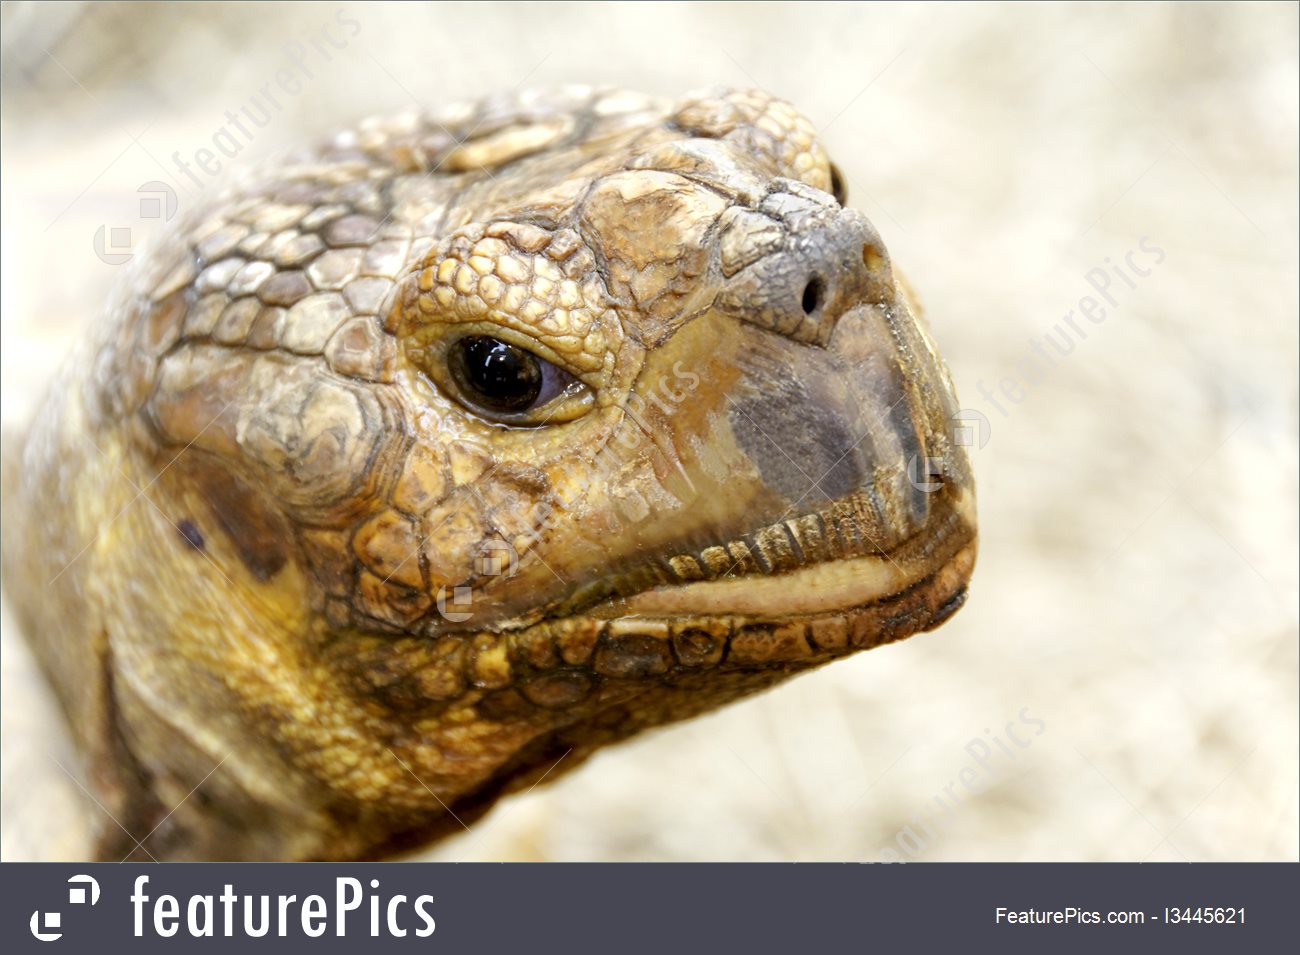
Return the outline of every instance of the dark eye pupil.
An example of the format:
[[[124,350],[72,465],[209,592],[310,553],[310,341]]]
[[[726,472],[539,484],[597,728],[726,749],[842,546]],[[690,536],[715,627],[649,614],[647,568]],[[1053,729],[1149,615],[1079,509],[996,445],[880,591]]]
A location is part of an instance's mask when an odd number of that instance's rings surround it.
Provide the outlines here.
[[[468,396],[491,410],[509,412],[525,410],[535,402],[542,388],[543,374],[539,359],[523,349],[491,337],[473,336],[462,339],[453,349],[452,369],[461,387],[468,391]]]

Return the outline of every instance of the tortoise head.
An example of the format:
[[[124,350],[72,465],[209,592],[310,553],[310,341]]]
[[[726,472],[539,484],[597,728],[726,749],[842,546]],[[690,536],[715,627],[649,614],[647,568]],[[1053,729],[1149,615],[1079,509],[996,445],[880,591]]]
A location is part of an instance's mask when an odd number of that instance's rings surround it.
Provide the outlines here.
[[[393,645],[372,641],[348,651],[368,662],[364,690],[428,713],[467,708],[480,720],[525,726],[546,756],[706,709],[826,660],[935,626],[962,603],[974,553],[973,487],[967,461],[951,430],[955,406],[950,380],[876,231],[862,214],[844,207],[838,176],[805,120],[781,102],[747,92],[690,99],[651,128],[522,160],[448,213],[463,224],[435,242],[402,279],[387,312],[410,446],[385,504],[352,540],[370,613],[420,640],[402,643],[419,663],[393,680]]]
[[[355,540],[357,558],[372,576],[418,590],[430,606],[392,623],[428,634],[520,631],[560,641],[560,656],[579,659],[568,684],[606,677],[658,680],[686,668],[798,667],[924,628],[951,611],[964,592],[974,541],[973,492],[968,464],[950,429],[956,408],[949,378],[876,231],[862,214],[844,207],[839,177],[806,121],[782,102],[750,92],[687,100],[660,124],[594,150],[589,142],[540,160],[553,178],[540,194],[512,188],[467,198],[455,214],[469,221],[433,245],[400,284],[389,313],[413,446],[389,504]],[[567,641],[596,645],[593,656],[564,652]]]
[[[368,174],[382,180],[388,216],[319,218],[329,251],[292,277],[319,290],[287,310],[262,307],[240,333],[258,352],[231,352],[199,334],[164,358],[146,409],[157,433],[189,450],[164,480],[201,488],[216,517],[205,546],[221,578],[201,567],[217,609],[201,624],[190,606],[182,629],[201,630],[180,674],[206,673],[209,717],[238,710],[274,756],[327,794],[281,798],[311,800],[361,833],[306,854],[353,854],[427,835],[447,804],[464,813],[540,776],[561,753],[584,754],[639,729],[704,711],[828,660],[933,627],[961,605],[975,554],[973,490],[968,463],[950,428],[956,407],[949,377],[876,230],[845,202],[838,175],[807,121],[782,102],[754,92],[728,92],[630,109],[599,98],[578,109],[502,119],[441,152],[353,138],[331,167],[302,173],[361,204]],[[290,175],[264,220],[304,193]],[[263,307],[291,281],[279,272],[258,288]],[[249,640],[235,641],[227,606],[238,605]],[[302,241],[315,211],[276,250]],[[382,277],[355,279],[358,260]],[[378,173],[358,158],[386,154]],[[217,341],[235,303],[210,328]]]

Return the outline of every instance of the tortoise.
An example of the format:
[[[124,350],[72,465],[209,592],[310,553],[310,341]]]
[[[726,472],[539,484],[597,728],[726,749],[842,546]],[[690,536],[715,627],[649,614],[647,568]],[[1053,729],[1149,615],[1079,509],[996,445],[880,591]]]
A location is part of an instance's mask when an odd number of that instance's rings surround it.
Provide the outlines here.
[[[172,234],[138,262],[51,388],[9,469],[3,574],[17,617],[66,713],[92,794],[120,824],[105,822],[94,851],[100,859],[360,859],[393,856],[462,829],[507,794],[572,770],[595,750],[645,729],[698,715],[844,656],[938,626],[963,604],[977,549],[973,481],[957,432],[953,386],[909,288],[868,219],[845,206],[843,179],[805,116],[766,92],[722,89],[670,101],[612,89],[569,88],[498,96],[446,110],[371,119],[239,179],[178,218]]]

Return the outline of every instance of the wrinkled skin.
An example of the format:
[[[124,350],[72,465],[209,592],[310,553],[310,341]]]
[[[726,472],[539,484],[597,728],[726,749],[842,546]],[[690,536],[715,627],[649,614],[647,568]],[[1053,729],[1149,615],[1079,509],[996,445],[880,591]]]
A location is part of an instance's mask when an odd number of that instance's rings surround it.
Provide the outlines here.
[[[805,118],[763,93],[722,91],[672,104],[623,93],[570,90],[364,124],[214,197],[146,259],[49,394],[12,473],[4,543],[5,580],[21,622],[67,711],[97,797],[131,835],[107,822],[97,851],[104,858],[344,859],[383,856],[459,830],[502,795],[571,769],[597,748],[646,728],[701,713],[839,657],[936,626],[962,604],[975,555],[973,483],[948,421],[956,409],[948,376],[879,237],[863,215],[842,207],[829,160]],[[466,336],[493,338],[536,356],[549,378],[536,407],[493,414],[451,369]]]

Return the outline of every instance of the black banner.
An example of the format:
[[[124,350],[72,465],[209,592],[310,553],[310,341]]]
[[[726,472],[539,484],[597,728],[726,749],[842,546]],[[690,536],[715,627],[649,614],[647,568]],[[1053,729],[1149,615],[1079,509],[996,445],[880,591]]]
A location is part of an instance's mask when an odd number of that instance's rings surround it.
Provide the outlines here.
[[[995,945],[1000,952],[1233,952],[1290,950],[1300,886],[1300,866],[1247,864],[968,864],[962,865],[756,864],[204,864],[180,865],[124,864],[8,864],[0,866],[6,951],[171,951],[199,944],[204,951],[245,951],[250,945],[316,952],[391,950],[458,952],[498,951],[526,946],[539,951],[623,953],[720,950],[750,953],[830,950],[943,952]]]

